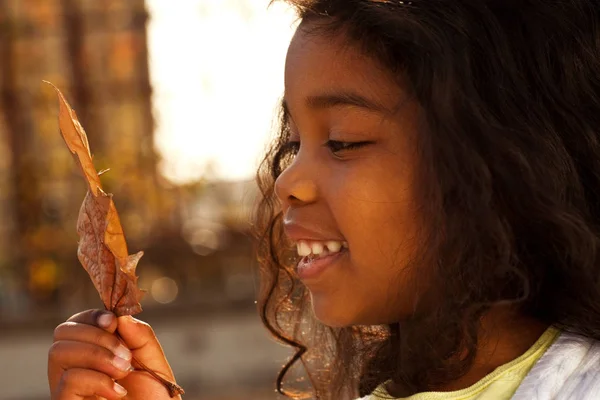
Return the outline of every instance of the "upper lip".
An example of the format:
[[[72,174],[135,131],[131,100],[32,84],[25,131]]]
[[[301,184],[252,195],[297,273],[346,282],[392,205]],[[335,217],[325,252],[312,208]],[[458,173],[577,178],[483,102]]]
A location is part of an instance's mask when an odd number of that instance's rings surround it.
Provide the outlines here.
[[[284,221],[284,231],[287,237],[296,242],[301,240],[312,241],[338,241],[343,242],[344,240],[340,238],[335,234],[327,232],[321,228],[311,227],[296,222]]]

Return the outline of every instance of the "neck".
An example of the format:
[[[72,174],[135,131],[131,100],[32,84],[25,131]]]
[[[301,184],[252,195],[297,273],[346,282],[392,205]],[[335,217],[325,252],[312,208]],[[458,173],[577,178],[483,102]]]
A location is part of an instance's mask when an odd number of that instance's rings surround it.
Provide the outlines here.
[[[462,377],[455,381],[435,390],[442,391],[452,391],[464,389],[474,384],[499,367],[514,360],[526,352],[539,338],[548,327],[548,325],[533,319],[518,316],[506,310],[500,309],[491,310],[483,319],[480,330],[481,343],[473,364],[467,373]]]
[[[444,392],[460,390],[471,386],[499,367],[517,358],[526,352],[539,338],[548,327],[548,325],[533,319],[519,316],[507,309],[498,307],[490,311],[482,318],[479,333],[480,343],[473,363],[468,372],[458,379],[441,386],[433,388],[430,390]],[[387,389],[391,396],[399,397],[398,392],[394,393],[394,388],[391,384]]]

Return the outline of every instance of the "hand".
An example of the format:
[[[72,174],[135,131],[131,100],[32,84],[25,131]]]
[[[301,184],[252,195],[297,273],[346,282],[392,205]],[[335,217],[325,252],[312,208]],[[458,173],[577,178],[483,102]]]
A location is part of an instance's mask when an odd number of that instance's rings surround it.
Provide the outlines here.
[[[134,358],[165,378],[174,381],[173,375],[159,343],[149,325],[128,316],[117,318],[110,312],[98,310],[88,310],[75,315],[55,329],[54,342],[49,352],[48,375],[52,400],[94,400],[99,397],[111,400],[125,398],[131,400],[143,400],[147,399],[166,400],[170,398],[164,386],[146,372],[142,371],[132,370],[132,359]],[[133,367],[139,367],[134,360]],[[122,342],[115,333],[121,336]]]

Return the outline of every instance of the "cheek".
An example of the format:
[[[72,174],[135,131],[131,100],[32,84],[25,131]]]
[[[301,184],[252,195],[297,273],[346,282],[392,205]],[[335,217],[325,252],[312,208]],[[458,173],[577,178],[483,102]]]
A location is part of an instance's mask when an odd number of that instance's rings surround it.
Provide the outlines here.
[[[347,176],[336,181],[335,192],[329,197],[336,200],[332,203],[332,212],[338,222],[340,229],[351,246],[355,257],[361,260],[368,260],[377,261],[379,265],[403,265],[410,254],[414,252],[416,244],[415,239],[418,227],[416,209],[411,189],[405,180],[399,179],[397,175],[393,176],[387,176],[383,174],[373,173],[366,175]]]
[[[413,303],[416,287],[414,283],[417,276],[410,265],[416,250],[416,243],[411,215],[407,213],[399,213],[397,208],[380,207],[376,215],[370,215],[369,220],[375,222],[370,226],[356,232],[361,235],[361,241],[356,247],[353,256],[353,276],[360,285],[360,290],[354,291],[368,302],[363,305],[371,310],[365,316],[372,315],[380,323],[397,321],[397,318],[407,316],[413,308]]]
[[[371,324],[393,322],[410,314],[414,297],[413,272],[405,268],[409,263],[417,248],[416,238],[418,225],[412,193],[409,186],[395,176],[372,173],[348,175],[341,179],[330,189],[338,191],[328,198],[337,200],[330,205],[341,231],[350,244],[351,256],[349,268],[344,274],[343,280],[338,283],[336,293],[332,297],[315,298],[315,312],[325,314],[329,310],[336,315],[331,315],[326,319],[338,321]],[[327,305],[337,300],[344,305],[345,314],[340,315]]]

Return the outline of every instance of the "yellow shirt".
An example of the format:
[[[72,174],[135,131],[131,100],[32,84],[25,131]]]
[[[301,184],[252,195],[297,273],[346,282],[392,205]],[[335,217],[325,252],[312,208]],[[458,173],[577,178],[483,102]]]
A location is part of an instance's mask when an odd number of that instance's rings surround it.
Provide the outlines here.
[[[509,400],[514,394],[522,381],[537,361],[551,345],[558,336],[560,331],[552,327],[546,330],[527,352],[516,359],[499,367],[476,383],[468,388],[457,391],[449,392],[422,392],[403,399],[395,399],[398,400]],[[382,386],[365,399],[367,400],[392,399]]]

